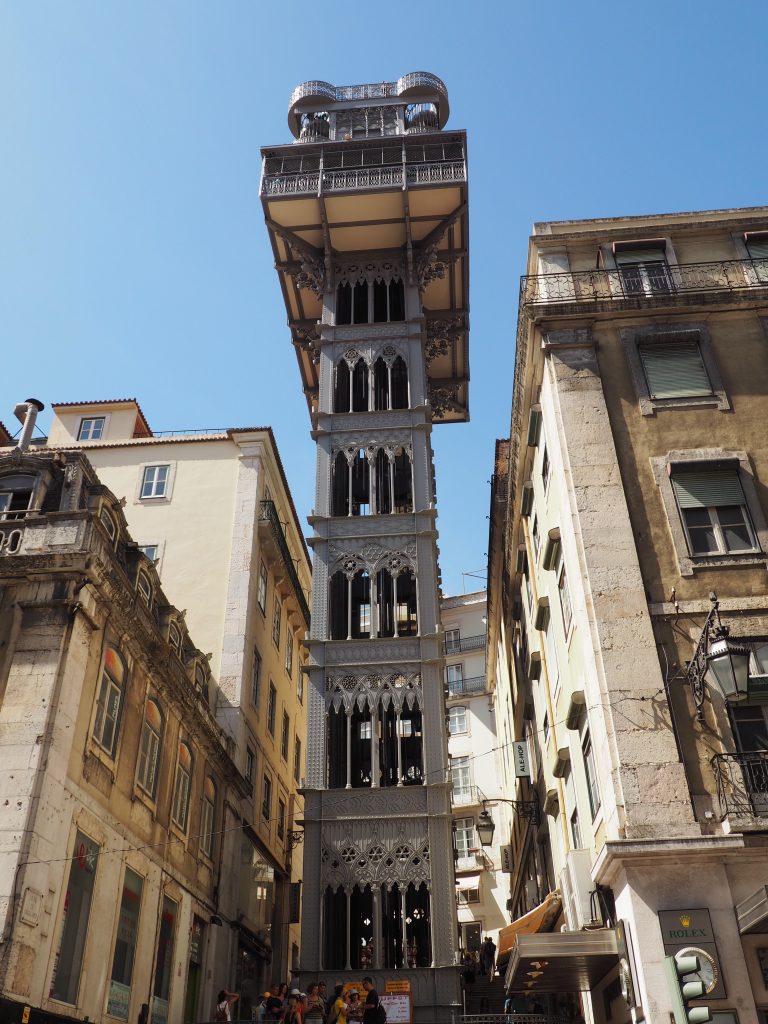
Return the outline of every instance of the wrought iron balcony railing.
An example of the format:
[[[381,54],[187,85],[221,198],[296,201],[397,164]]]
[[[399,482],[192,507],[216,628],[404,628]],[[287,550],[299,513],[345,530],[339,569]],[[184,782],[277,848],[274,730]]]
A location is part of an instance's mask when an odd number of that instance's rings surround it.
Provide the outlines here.
[[[641,264],[629,264],[617,270],[595,270],[522,276],[520,302],[523,307],[546,306],[556,304],[586,304],[619,300],[661,300],[681,294],[717,292],[737,292],[757,288],[768,288],[768,259],[758,260],[747,259],[671,265],[658,261]]]
[[[439,183],[462,183],[466,181],[466,168],[463,160],[451,160],[411,165],[407,165],[404,170],[403,164],[293,173],[263,174],[261,194],[265,196],[316,195],[320,192],[327,193],[365,191],[376,189],[402,188],[404,173],[408,186],[416,186]]]
[[[486,633],[477,636],[454,638],[446,638],[444,641],[444,652],[447,654],[455,654],[478,650],[484,648],[486,643]]]
[[[768,818],[768,749],[763,751],[718,754],[712,758],[711,763],[715,777],[721,821],[729,815],[736,815]]]
[[[295,597],[308,629],[310,624],[310,610],[300,582],[297,570],[286,539],[282,524],[277,514],[274,502],[270,501],[261,501],[260,520],[270,524],[288,576],[293,588]]]
[[[476,676],[455,680],[449,680],[447,683],[448,693],[449,697],[461,696],[467,694],[473,694],[485,692],[486,686],[486,676]]]

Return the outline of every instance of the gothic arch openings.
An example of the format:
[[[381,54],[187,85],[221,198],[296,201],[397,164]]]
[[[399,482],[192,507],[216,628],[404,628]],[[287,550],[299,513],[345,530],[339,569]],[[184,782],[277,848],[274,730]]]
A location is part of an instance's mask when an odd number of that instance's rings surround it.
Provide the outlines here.
[[[332,448],[331,511],[332,516],[365,516],[371,514],[395,514],[413,512],[412,448],[408,443],[351,442],[347,440],[341,448]]]
[[[341,554],[329,567],[329,639],[334,640],[411,637],[418,635],[418,596],[415,569],[415,550],[411,553],[386,551],[370,543],[361,554]]]
[[[339,413],[374,411],[388,411],[409,408],[409,395],[407,362],[401,353],[392,344],[385,344],[379,352],[374,348],[367,352],[362,352],[357,348],[348,348],[335,363],[334,378],[334,398],[333,411]]]
[[[336,289],[336,301],[335,320],[336,325],[402,322],[405,318],[405,292],[403,276],[399,264],[387,261],[339,266],[335,267]]]

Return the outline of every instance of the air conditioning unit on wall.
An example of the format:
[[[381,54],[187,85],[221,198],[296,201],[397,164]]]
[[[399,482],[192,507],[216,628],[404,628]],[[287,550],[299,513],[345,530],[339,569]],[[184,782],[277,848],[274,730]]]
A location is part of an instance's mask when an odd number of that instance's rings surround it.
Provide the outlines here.
[[[563,900],[564,909],[569,931],[577,931],[601,923],[592,917],[593,912],[590,905],[590,894],[596,888],[591,876],[590,865],[591,858],[589,849],[575,849],[568,853],[565,866],[560,876],[560,884]],[[599,912],[595,903],[595,913]]]

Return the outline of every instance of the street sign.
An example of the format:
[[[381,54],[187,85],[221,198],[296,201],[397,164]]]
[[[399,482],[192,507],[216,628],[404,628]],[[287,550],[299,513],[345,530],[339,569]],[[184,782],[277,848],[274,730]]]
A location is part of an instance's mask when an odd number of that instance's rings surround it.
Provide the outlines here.
[[[513,753],[516,778],[526,777],[530,777],[530,768],[527,743],[526,741],[515,741],[513,744]]]

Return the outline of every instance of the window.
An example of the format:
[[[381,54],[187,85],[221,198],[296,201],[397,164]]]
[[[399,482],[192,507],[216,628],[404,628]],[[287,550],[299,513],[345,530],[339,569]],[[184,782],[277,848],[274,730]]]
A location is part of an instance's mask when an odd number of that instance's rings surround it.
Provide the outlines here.
[[[50,990],[50,997],[68,1004],[76,1005],[83,961],[92,899],[100,849],[98,845],[78,830],[76,834],[62,914],[61,933]]]
[[[201,664],[197,663],[194,670],[194,681],[196,690],[201,694],[205,693],[207,681],[207,675],[205,669]]]
[[[768,281],[768,233],[764,232],[748,233],[745,237],[745,244],[749,257],[753,262],[758,281],[763,282]]]
[[[691,340],[661,344],[641,344],[638,348],[640,358],[648,389],[649,396],[653,399],[668,399],[712,395],[713,389],[702,356],[698,341]]]
[[[547,623],[545,635],[545,646],[547,662],[547,672],[550,685],[554,691],[559,685],[559,665],[553,626],[551,618]]]
[[[299,668],[297,683],[297,697],[300,702],[303,702],[304,686],[304,675],[300,663]]]
[[[107,1015],[127,1022],[130,1000],[130,991],[136,946],[143,887],[143,878],[126,866],[119,914],[118,925],[114,951],[107,1007]]]
[[[126,674],[125,664],[121,656],[115,648],[106,646],[103,669],[97,697],[93,736],[96,743],[106,751],[110,756],[114,757],[117,744],[119,723],[122,704],[122,695]]]
[[[457,904],[461,906],[480,902],[480,895],[479,886],[477,886],[466,888],[460,886],[457,889],[456,894]]]
[[[452,784],[452,800],[454,804],[467,804],[471,802],[472,794],[470,771],[469,756],[453,757],[449,758],[451,780]]]
[[[184,742],[179,745],[171,813],[171,818],[184,832],[187,828],[193,759],[189,748]]]
[[[760,550],[747,508],[746,501],[737,470],[723,472],[674,472],[672,479],[672,485],[685,530],[689,549],[692,555],[704,555],[735,552],[748,552]]]
[[[572,607],[565,567],[562,561],[558,577],[558,587],[564,634],[567,638],[572,622]]]
[[[300,781],[301,773],[301,757],[302,751],[300,738],[295,736],[294,759],[294,778],[297,783]]]
[[[3,477],[0,488],[0,520],[15,520],[24,518],[32,503],[33,496],[36,486],[36,477],[27,473]]]
[[[478,846],[475,835],[474,817],[463,817],[455,820],[454,829],[456,860],[456,866],[458,870],[477,867],[474,852]]]
[[[213,846],[213,836],[215,816],[216,796],[216,787],[212,778],[207,775],[204,785],[200,832],[200,848],[207,857],[211,858]]]
[[[155,960],[155,974],[151,1015],[152,1020],[166,1021],[168,1017],[169,996],[173,971],[175,932],[179,903],[164,895],[161,911]]]
[[[152,585],[147,575],[140,571],[137,577],[137,589],[147,607],[151,609],[153,598],[153,590]]]
[[[271,735],[274,736],[275,732],[276,716],[276,705],[277,701],[276,690],[272,682],[270,682],[267,715],[267,727]]]
[[[280,645],[281,621],[281,605],[276,592],[274,598],[272,629],[272,639],[278,650]]]
[[[285,656],[285,660],[284,665],[286,673],[290,679],[292,675],[294,648],[294,638],[288,629],[286,633]]]
[[[90,418],[82,418],[80,424],[78,434],[78,441],[93,441],[102,439],[104,431],[105,421],[105,417],[94,417]]]
[[[597,776],[595,760],[590,735],[588,729],[585,729],[582,740],[582,750],[586,780],[591,814],[594,819],[601,805],[599,790],[597,784]]]
[[[251,686],[251,697],[254,707],[258,707],[260,698],[261,671],[262,665],[262,660],[258,650],[254,647],[253,656]]]
[[[175,623],[171,622],[169,626],[169,644],[174,651],[181,657],[182,647],[182,634],[178,627]]]
[[[161,743],[163,724],[163,717],[159,707],[154,701],[148,699],[145,710],[145,716],[141,735],[138,762],[137,783],[148,795],[154,799],[157,781],[157,772]]]
[[[105,506],[102,506],[99,513],[100,520],[104,526],[111,540],[114,540],[117,533],[117,527],[114,520],[111,515],[107,510]]]
[[[263,778],[262,804],[261,809],[262,818],[266,821],[270,821],[271,813],[272,787],[272,780],[266,773]]]
[[[152,563],[156,563],[159,559],[159,544],[149,544],[147,545],[139,545],[139,549]]]
[[[276,829],[278,838],[283,839],[285,834],[286,805],[283,799],[279,797],[278,802],[277,829]]]
[[[255,755],[253,751],[250,747],[247,747],[246,752],[245,777],[249,782],[253,783],[255,770]]]
[[[141,499],[163,498],[167,496],[167,490],[170,467],[169,465],[154,465],[144,467],[141,490],[140,495]]]
[[[534,561],[535,563],[538,559],[540,544],[540,538],[538,522],[538,517],[534,516],[531,534],[534,553]]]
[[[551,469],[548,449],[545,444],[543,451],[541,472],[542,482],[545,494],[548,488],[550,476],[550,469]]]
[[[267,587],[268,583],[267,571],[264,562],[260,561],[257,598],[259,607],[262,613],[266,614]]]
[[[449,735],[453,736],[455,735],[467,733],[467,709],[463,706],[452,706],[448,712],[448,725]]]
[[[290,722],[288,714],[284,710],[282,718],[281,751],[282,758],[287,762],[289,749],[289,736]]]
[[[464,692],[463,683],[463,664],[457,664],[455,665],[447,665],[445,670],[446,672],[446,680],[449,696],[460,694]]]
[[[574,849],[581,849],[583,846],[578,813],[578,811],[575,807],[570,817],[570,825],[572,844]]]
[[[624,293],[628,295],[649,295],[667,293],[672,290],[672,283],[666,257],[664,241],[643,245],[639,243],[615,244],[615,259]]]
[[[445,653],[449,654],[454,653],[459,653],[461,649],[460,632],[460,628],[451,628],[445,630],[445,636],[444,641]]]

